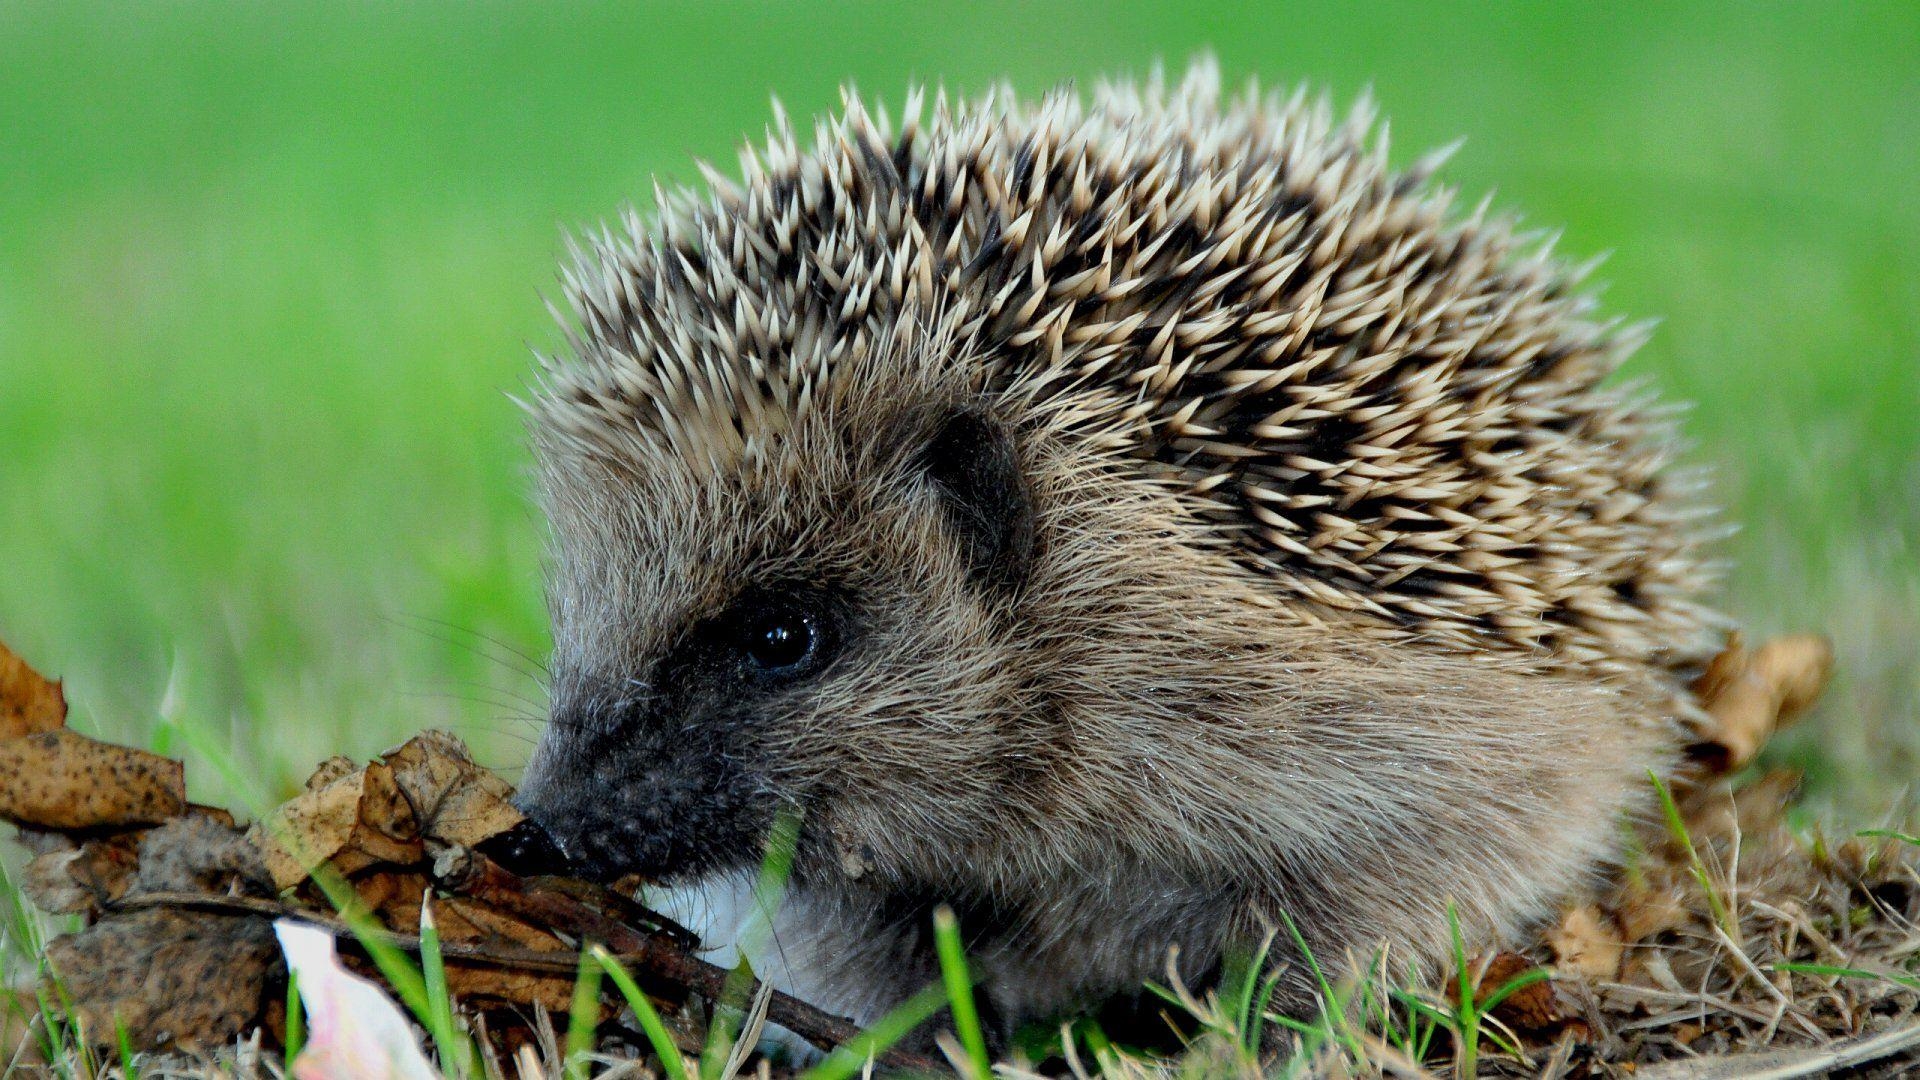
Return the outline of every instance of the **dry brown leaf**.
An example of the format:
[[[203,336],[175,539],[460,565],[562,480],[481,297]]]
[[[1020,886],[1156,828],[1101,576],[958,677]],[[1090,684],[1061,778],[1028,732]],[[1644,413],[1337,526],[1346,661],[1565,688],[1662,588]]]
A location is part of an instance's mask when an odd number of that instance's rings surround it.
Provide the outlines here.
[[[1557,1030],[1566,1019],[1556,1000],[1550,979],[1541,979],[1513,991],[1493,1007],[1492,1014],[1518,1032],[1533,1035],[1547,1034]],[[1471,962],[1468,970],[1480,973],[1473,989],[1475,1002],[1482,1004],[1515,980],[1538,966],[1526,957],[1514,952],[1500,952],[1483,965],[1478,961]],[[1456,977],[1448,980],[1448,997],[1458,1003],[1460,980]]]
[[[335,755],[320,763],[305,781],[304,788],[308,791],[317,791],[329,786],[338,780],[359,770],[360,766],[352,759],[344,755]]]
[[[70,868],[82,855],[81,848],[76,847],[63,850],[44,853],[29,860],[21,872],[20,889],[40,909],[55,914],[75,914],[90,911],[95,905],[95,897],[77,880],[77,876]]]
[[[423,837],[446,844],[472,847],[521,823],[525,818],[511,803],[512,789],[503,779],[474,763],[462,741],[443,731],[427,730],[382,756],[385,763],[393,769],[396,782],[413,808]]]
[[[551,933],[525,921],[469,898],[451,897],[434,901],[433,908],[436,923],[443,940],[492,945],[504,945],[540,951],[566,951],[570,946]]]
[[[237,822],[231,812],[225,809],[196,803],[188,806],[187,810],[189,815],[206,819],[221,825],[229,829],[237,829]]]
[[[306,879],[309,867],[326,862],[338,873],[348,875],[379,864],[411,865],[425,855],[411,807],[396,785],[392,769],[378,761],[355,772],[341,775],[318,789],[312,788],[272,811],[247,834],[262,853],[276,888],[287,889]]]
[[[36,904],[49,912],[67,914],[93,911],[124,896],[132,884],[138,868],[139,833],[124,833],[90,840],[67,850],[49,852],[36,857],[25,866],[22,888]]]
[[[148,831],[139,839],[138,870],[133,891],[145,893],[205,893],[225,896],[239,895],[268,896],[274,889],[261,852],[241,833],[219,817],[188,814]]]
[[[571,1005],[575,980],[573,976],[450,959],[445,966],[448,989],[455,998],[465,1004],[492,1002],[524,1006],[538,1004],[554,1015],[564,1016]]]
[[[62,728],[0,742],[0,816],[19,824],[64,831],[157,824],[184,811],[186,803],[182,763],[138,749],[99,742]]]
[[[270,985],[276,985],[280,958],[270,922],[264,918],[189,911],[175,908],[154,908],[124,913],[49,943],[46,956],[90,1035],[104,1042],[114,1037],[117,1022],[141,1048],[212,1052],[225,1047],[256,1024]]]
[[[400,933],[417,934],[419,930],[421,905],[428,887],[428,879],[424,873],[392,870],[375,870],[356,876],[351,883],[362,901],[388,928]]]
[[[1717,842],[1732,843],[1738,838],[1763,835],[1780,826],[1803,778],[1795,770],[1775,769],[1745,781],[1736,792],[1725,780],[1702,785],[1681,793],[1679,807],[1691,837],[1698,846]]]
[[[1683,892],[1677,886],[1666,885],[1655,887],[1636,887],[1627,891],[1616,904],[1615,917],[1623,941],[1628,944],[1637,943],[1660,933],[1683,926],[1691,917]]]
[[[1555,971],[1577,975],[1595,981],[1609,981],[1617,976],[1625,947],[1618,926],[1591,904],[1566,910],[1557,926],[1545,935],[1553,954]]]
[[[1694,694],[1712,720],[1693,750],[1693,757],[1713,773],[1727,773],[1742,767],[1755,756],[1777,730],[1798,718],[1817,698],[1831,674],[1833,658],[1830,643],[1817,635],[1797,635],[1772,639],[1749,653],[1737,632],[1693,685]]]
[[[67,710],[61,682],[46,680],[3,643],[0,643],[0,740],[63,728]]]

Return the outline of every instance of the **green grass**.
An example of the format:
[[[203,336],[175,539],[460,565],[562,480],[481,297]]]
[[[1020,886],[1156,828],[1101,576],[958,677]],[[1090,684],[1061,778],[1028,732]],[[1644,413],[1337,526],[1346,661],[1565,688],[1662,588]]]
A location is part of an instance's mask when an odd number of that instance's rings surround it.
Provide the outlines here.
[[[770,93],[801,115],[832,106],[842,78],[895,102],[916,76],[972,91],[1005,74],[1026,91],[1216,49],[1230,75],[1322,84],[1346,101],[1370,84],[1392,121],[1398,159],[1465,135],[1449,179],[1565,230],[1568,253],[1617,252],[1601,273],[1616,310],[1666,320],[1636,369],[1698,405],[1688,425],[1741,522],[1730,604],[1761,631],[1810,626],[1838,639],[1843,680],[1822,714],[1788,749],[1835,795],[1872,808],[1920,765],[1920,570],[1920,64],[1920,9],[1899,5],[1798,7],[1302,5],[887,6],[174,4],[144,9],[67,2],[0,5],[0,636],[71,685],[78,725],[123,738],[157,738],[156,718],[185,719],[221,734],[249,774],[283,794],[322,756],[374,753],[427,723],[457,728],[496,766],[520,761],[541,694],[520,657],[545,651],[537,520],[529,508],[519,421],[503,395],[521,385],[529,346],[553,342],[538,294],[551,291],[562,229],[596,222],[659,176],[691,179],[695,154],[726,164],[739,137],[763,128]],[[202,773],[196,797],[227,794]]]
[[[974,994],[974,983],[966,960],[964,946],[956,917],[951,908],[941,904],[933,913],[933,925],[938,958],[954,1030],[965,1053],[965,1068],[962,1073],[969,1080],[990,1080],[992,1073],[991,1061]]]

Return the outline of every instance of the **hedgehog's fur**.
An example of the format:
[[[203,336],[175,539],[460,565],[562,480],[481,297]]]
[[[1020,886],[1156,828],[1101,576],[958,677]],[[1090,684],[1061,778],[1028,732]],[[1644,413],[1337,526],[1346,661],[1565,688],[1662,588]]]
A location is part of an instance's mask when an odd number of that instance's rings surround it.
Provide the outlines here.
[[[1169,945],[1196,976],[1291,915],[1316,950],[1334,958],[1385,944],[1407,962],[1438,955],[1450,900],[1474,931],[1511,929],[1578,884],[1611,847],[1637,781],[1669,750],[1682,678],[1715,647],[1720,618],[1702,606],[1706,518],[1673,468],[1670,421],[1640,398],[1602,383],[1642,335],[1595,316],[1573,270],[1481,208],[1460,221],[1428,179],[1438,156],[1395,175],[1365,106],[1339,124],[1324,100],[1247,95],[1225,102],[1209,63],[1175,89],[1121,84],[1023,106],[1003,92],[971,106],[913,93],[899,128],[852,97],[803,152],[783,117],[736,185],[708,172],[711,195],[662,194],[657,218],[593,240],[567,275],[571,355],[546,362],[530,413],[554,544],[555,718],[527,774],[525,805],[588,865],[732,879],[780,806],[804,813],[791,897],[777,928],[789,983],[867,1019],[929,977],[923,918],[941,900],[961,910],[990,1003],[1005,1024],[1085,1005],[1164,972]],[[844,653],[805,685],[744,688],[687,651],[719,614],[770,588],[827,589],[851,628]],[[961,431],[958,481],[927,462]]]

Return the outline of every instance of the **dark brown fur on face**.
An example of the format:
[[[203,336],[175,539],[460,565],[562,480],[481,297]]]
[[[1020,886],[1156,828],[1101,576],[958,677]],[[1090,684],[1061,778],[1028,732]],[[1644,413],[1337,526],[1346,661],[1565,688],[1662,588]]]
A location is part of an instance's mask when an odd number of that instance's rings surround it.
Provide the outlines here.
[[[1557,262],[1514,256],[1504,226],[1450,223],[1421,178],[1385,174],[1358,125],[1335,129],[1322,109],[1255,98],[1224,107],[1205,67],[1181,91],[1106,89],[1092,112],[1059,95],[1031,110],[991,104],[891,132],[853,106],[803,155],[783,133],[705,208],[668,200],[656,230],[598,244],[569,278],[583,329],[533,405],[545,503],[554,529],[555,717],[527,773],[523,804],[590,871],[646,874],[718,903],[755,864],[775,815],[793,810],[803,823],[789,900],[777,925],[784,982],[824,1004],[870,1019],[932,976],[925,918],[937,902],[960,911],[989,1004],[1006,1025],[1086,1007],[1164,973],[1170,946],[1195,978],[1292,919],[1321,958],[1389,954],[1414,964],[1440,955],[1450,903],[1474,934],[1510,931],[1583,882],[1611,849],[1640,777],[1669,747],[1677,677],[1711,646],[1694,514],[1665,464],[1667,429],[1600,381],[1632,344],[1589,316]]]

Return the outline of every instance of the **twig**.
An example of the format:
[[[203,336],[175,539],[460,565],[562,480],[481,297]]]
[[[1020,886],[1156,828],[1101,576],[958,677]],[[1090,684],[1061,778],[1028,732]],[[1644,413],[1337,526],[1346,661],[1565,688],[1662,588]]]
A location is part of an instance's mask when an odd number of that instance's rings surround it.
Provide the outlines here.
[[[1876,1034],[1838,1041],[1817,1049],[1767,1052],[1672,1063],[1647,1068],[1638,1074],[1645,1080],[1785,1080],[1820,1075],[1885,1059],[1920,1045],[1920,1022]]]
[[[586,915],[598,915],[577,901],[534,889],[518,894],[530,900],[514,913],[523,917],[558,916],[545,924],[575,930],[581,923],[592,923],[606,935],[582,934],[600,941],[625,967],[654,981],[685,989],[711,1001],[719,999],[729,973],[674,946],[661,935],[644,933],[601,915],[598,922]],[[274,900],[187,892],[152,892],[130,895],[109,906],[108,911],[166,907],[291,919],[320,928],[343,940],[353,941],[357,932],[342,921]],[[775,989],[768,1002],[767,1019],[826,1051],[852,1041],[862,1033],[857,1025]],[[441,952],[448,959],[540,972],[575,975],[580,963],[575,954],[442,941]],[[894,1048],[875,1057],[878,1063],[892,1069],[926,1072],[945,1071],[931,1058]],[[421,945],[419,937],[386,931],[371,936],[416,955]],[[471,896],[492,900],[504,894],[505,880],[495,876],[491,891]],[[761,989],[757,979],[746,986],[749,995]]]

